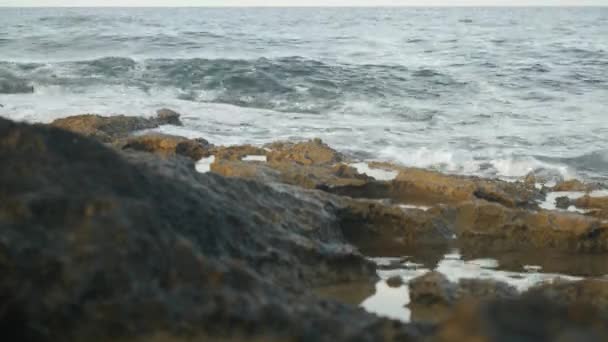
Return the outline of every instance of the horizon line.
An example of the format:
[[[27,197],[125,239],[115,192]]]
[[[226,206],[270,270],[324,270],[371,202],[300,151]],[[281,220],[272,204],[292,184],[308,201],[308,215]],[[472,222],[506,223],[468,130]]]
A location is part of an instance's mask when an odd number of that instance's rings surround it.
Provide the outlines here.
[[[28,5],[24,6],[8,5],[0,5],[0,8],[90,8],[139,8],[143,9],[148,8],[239,8],[243,9],[250,8],[608,8],[608,4],[604,5],[577,4],[567,5],[453,5],[388,5],[352,5],[348,6],[330,5],[301,5],[297,6],[281,5],[250,5],[244,6],[236,5],[228,6],[218,5],[196,6],[179,5],[175,6],[160,5],[142,6],[119,5],[109,6],[102,5],[92,6],[70,6],[66,5],[52,6],[42,6]]]

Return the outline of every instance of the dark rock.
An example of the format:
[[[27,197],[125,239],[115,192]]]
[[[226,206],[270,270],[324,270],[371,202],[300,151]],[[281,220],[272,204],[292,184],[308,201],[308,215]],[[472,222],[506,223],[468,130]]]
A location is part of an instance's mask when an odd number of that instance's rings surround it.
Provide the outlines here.
[[[254,340],[343,341],[413,340],[430,331],[381,319],[356,308],[316,298],[307,289],[350,281],[373,282],[376,278],[373,266],[346,242],[336,225],[336,209],[317,192],[303,192],[288,186],[271,187],[257,183],[225,178],[212,174],[202,175],[194,172],[191,160],[179,157],[159,159],[152,154],[126,151],[124,156],[85,137],[49,127],[18,124],[0,118],[0,282],[0,324],[3,334],[15,340],[43,341],[138,340]]]
[[[404,285],[403,279],[399,276],[394,276],[386,280],[386,282],[389,287],[396,288],[400,287],[400,286]]]
[[[555,204],[557,208],[564,209],[568,209],[572,204],[570,198],[566,196],[556,198]]]
[[[181,114],[178,113],[170,109],[168,109],[164,108],[157,111],[157,120],[158,118],[160,124],[173,125],[177,126],[181,126],[183,125],[180,119]]]
[[[451,306],[462,300],[469,298],[473,298],[478,300],[485,299],[510,298],[515,298],[518,294],[516,289],[508,284],[492,280],[474,279],[463,279],[456,283],[450,282],[443,274],[433,271],[415,279],[410,282],[410,296],[412,305],[424,305],[439,304]]]
[[[581,341],[598,342],[608,340],[608,326],[606,322],[608,317],[589,306],[576,304],[571,305],[563,304],[538,296],[525,296],[512,299],[498,299],[486,301],[470,300],[461,302],[450,315],[448,319],[439,326],[437,335],[431,340],[442,342],[480,341],[521,342],[552,341],[574,342]]]

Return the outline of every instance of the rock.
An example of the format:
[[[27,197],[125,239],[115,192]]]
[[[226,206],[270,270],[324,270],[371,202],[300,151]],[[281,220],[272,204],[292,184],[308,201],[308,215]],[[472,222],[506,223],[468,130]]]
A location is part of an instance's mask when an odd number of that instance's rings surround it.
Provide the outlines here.
[[[533,209],[538,207],[536,201],[544,196],[540,191],[523,183],[514,183],[495,180],[488,180],[472,177],[449,175],[430,170],[392,166],[386,163],[378,164],[371,164],[377,167],[391,168],[400,172],[392,182],[370,182],[360,185],[333,188],[328,190],[334,193],[359,198],[388,198],[401,203],[419,205],[453,204],[478,199],[499,203],[505,206],[513,208],[517,207]]]
[[[152,118],[122,116],[124,115],[107,117],[90,114],[84,114],[55,120],[50,125],[94,138],[106,144],[118,139],[123,139],[133,132],[140,130],[156,128],[161,125],[177,123],[175,117],[165,115]]]
[[[428,211],[416,209],[406,209],[377,202],[362,200],[341,200],[340,227],[346,239],[360,249],[367,256],[402,256],[407,249],[420,249],[421,247],[442,250],[452,239],[453,232],[447,226],[435,209]]]
[[[552,189],[552,191],[557,192],[588,192],[599,189],[599,186],[596,184],[586,184],[578,180],[574,179],[572,180],[564,181],[555,185]]]
[[[280,142],[267,145],[267,147],[271,150],[268,154],[268,161],[271,163],[275,163],[292,162],[303,165],[332,165],[342,161],[343,157],[339,153],[328,146],[319,139],[315,139],[307,142],[298,143]]]
[[[167,156],[180,155],[188,157],[196,161],[209,156],[211,145],[206,140],[202,139],[193,140],[182,137],[155,133],[136,136],[132,136],[114,143],[115,146],[121,149],[130,149],[158,154],[161,156]]]
[[[216,156],[216,161],[221,161],[225,160],[230,161],[240,161],[245,157],[249,155],[259,155],[266,156],[268,152],[264,149],[250,145],[240,145],[238,146],[218,147],[212,150],[212,154]],[[247,164],[243,164],[243,166],[247,166]]]
[[[577,208],[590,209],[595,209],[608,210],[608,197],[592,197],[587,195],[574,200],[574,204]]]
[[[453,224],[452,228],[458,236],[458,240],[501,247],[510,246],[521,248],[552,248],[566,251],[591,252],[608,252],[608,223],[574,213],[564,213],[543,210],[539,211],[529,211],[521,209],[511,209],[498,204],[484,201],[470,201],[451,208],[447,207],[442,214],[446,225]]]
[[[579,281],[570,281],[558,279],[553,282],[539,285],[532,288],[527,291],[527,295],[533,296],[544,297],[557,303],[571,305],[583,303],[592,307],[601,312],[608,314],[608,280],[596,279],[586,279]]]
[[[156,112],[157,116],[157,119],[164,124],[169,125],[181,126],[183,125],[180,119],[181,114],[178,113],[170,109],[162,108],[164,109],[161,109]]]
[[[530,186],[536,186],[536,184],[541,184],[543,185],[553,183],[557,184],[564,181],[563,175],[559,171],[552,169],[539,168],[532,171],[528,173],[524,179],[525,183]]]
[[[471,300],[461,302],[445,321],[438,328],[437,333],[432,340],[442,342],[479,341],[549,341],[572,342],[582,341],[597,342],[608,340],[608,327],[605,323],[608,318],[605,314],[601,314],[588,305],[565,305],[538,296],[525,296],[513,299],[501,299],[487,301]]]
[[[15,340],[42,341],[139,340],[277,340],[325,341],[348,340],[366,341],[419,339],[431,330],[384,320],[354,307],[316,298],[308,288],[352,281],[373,283],[376,279],[374,267],[346,242],[336,224],[336,208],[318,192],[304,192],[289,186],[270,187],[264,184],[194,172],[191,160],[179,157],[160,159],[152,154],[126,150],[123,155],[83,136],[50,127],[18,124],[0,118],[0,280],[0,296],[3,300],[0,321],[3,333]]]
[[[505,283],[492,280],[482,279],[462,279],[456,283],[452,283],[441,273],[434,271],[414,279],[410,283],[410,296],[412,304],[417,305],[422,305],[439,304],[451,306],[461,300],[470,299],[484,300],[482,299],[499,299],[514,298],[518,295],[518,291],[513,287]]]
[[[564,209],[568,209],[572,204],[571,200],[570,198],[566,196],[564,196],[556,198],[555,204],[557,208]]]
[[[403,279],[399,276],[394,276],[386,280],[387,285],[392,288],[397,288],[402,286],[403,284],[404,286]]]

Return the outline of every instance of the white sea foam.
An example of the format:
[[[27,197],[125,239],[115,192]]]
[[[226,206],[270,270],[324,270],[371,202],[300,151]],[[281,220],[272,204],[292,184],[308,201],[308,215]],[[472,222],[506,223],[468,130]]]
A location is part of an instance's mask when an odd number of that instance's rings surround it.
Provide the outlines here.
[[[546,196],[545,200],[539,202],[539,206],[543,209],[550,210],[564,210],[556,207],[556,199],[560,197],[567,197],[571,200],[575,200],[587,195],[591,197],[603,197],[608,196],[608,190],[597,190],[587,193],[588,192],[572,191],[567,191],[549,192]],[[576,208],[573,204],[565,210],[573,212],[584,213],[588,212],[588,210]]]
[[[386,170],[378,168],[371,168],[368,163],[362,162],[356,163],[350,165],[355,168],[356,168],[359,173],[372,177],[377,180],[382,181],[392,181],[398,176],[398,172],[393,170]]]
[[[381,316],[403,321],[410,322],[411,312],[406,306],[410,302],[408,282],[431,271],[415,263],[409,263],[401,258],[372,258],[371,260],[383,267],[394,267],[390,269],[379,269],[377,273],[381,279],[376,285],[376,290],[374,294],[363,301],[360,305],[369,312],[375,313]],[[457,282],[462,279],[489,279],[507,283],[520,291],[524,291],[536,285],[558,279],[573,281],[581,280],[583,278],[560,274],[542,273],[541,266],[527,265],[522,268],[522,272],[503,271],[499,269],[499,261],[489,258],[464,261],[457,249],[448,254],[439,262],[434,270],[443,274],[452,282]],[[396,276],[403,278],[404,285],[394,288],[387,285],[386,280]]]
[[[197,172],[201,173],[205,173],[210,172],[210,169],[211,165],[215,160],[215,156],[209,156],[211,157],[204,158],[198,161],[195,165]]]
[[[267,162],[267,156],[263,155],[248,155],[242,158],[243,161],[260,162]]]

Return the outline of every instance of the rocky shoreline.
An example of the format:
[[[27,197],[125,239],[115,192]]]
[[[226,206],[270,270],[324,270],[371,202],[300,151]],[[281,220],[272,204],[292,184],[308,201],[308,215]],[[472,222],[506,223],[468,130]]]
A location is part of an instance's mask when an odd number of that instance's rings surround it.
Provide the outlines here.
[[[600,185],[571,181],[548,187],[534,173],[517,182],[454,175],[382,163],[371,163],[362,168],[318,139],[304,142],[278,142],[264,146],[216,146],[203,139],[190,139],[147,131],[163,125],[181,125],[178,113],[164,108],[154,118],[82,115],[60,119],[48,125],[29,125],[0,118],[0,299],[0,327],[13,340],[42,341],[337,341],[602,341],[608,339],[608,282],[604,277],[608,272],[608,197],[594,195]],[[378,266],[369,258],[420,255],[432,265],[449,248],[458,248],[466,257],[493,257],[505,264],[522,265],[534,260],[549,269],[556,266],[542,257],[557,255],[572,262],[558,272],[587,276],[583,282],[559,281],[538,285],[522,293],[501,282],[477,279],[453,283],[437,273],[428,273],[410,283],[411,306],[430,313],[408,323],[381,318],[354,305],[374,291]],[[321,290],[346,284],[357,289],[348,300]],[[574,191],[582,192],[579,198],[558,196],[555,210],[543,209],[541,204],[553,195]],[[590,265],[589,259],[598,264],[587,271],[579,264]],[[211,172],[196,172],[204,162]]]

